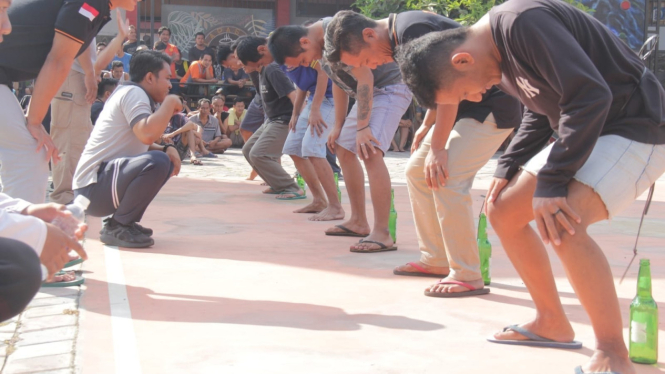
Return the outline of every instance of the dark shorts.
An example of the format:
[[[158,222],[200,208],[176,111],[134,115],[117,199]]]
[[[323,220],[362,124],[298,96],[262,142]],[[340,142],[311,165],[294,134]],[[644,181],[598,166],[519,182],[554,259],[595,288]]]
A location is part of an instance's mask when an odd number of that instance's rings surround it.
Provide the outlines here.
[[[187,157],[189,149],[188,145],[183,144],[182,136],[181,139],[175,145],[179,155],[181,161],[185,159]]]

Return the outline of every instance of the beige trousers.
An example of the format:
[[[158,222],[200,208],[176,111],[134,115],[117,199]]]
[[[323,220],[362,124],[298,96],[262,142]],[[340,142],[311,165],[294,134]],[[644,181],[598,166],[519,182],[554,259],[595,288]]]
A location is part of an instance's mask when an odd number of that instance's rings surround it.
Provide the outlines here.
[[[84,79],[85,75],[72,69],[65,81],[51,103],[51,136],[61,155],[61,161],[52,167],[54,189],[50,196],[50,201],[62,204],[66,204],[72,201],[74,197],[72,189],[73,177],[79,160],[93,128],[91,120],[91,106],[85,100],[86,91]]]
[[[423,171],[427,155],[430,150],[433,130],[429,131],[418,150],[411,157],[406,168],[407,184],[415,221],[422,263],[438,267],[450,267],[450,275],[459,281],[473,281],[481,278],[475,228],[475,215],[472,209],[472,202],[470,191],[476,174],[489,160],[513,129],[498,129],[494,122],[494,118],[491,113],[484,123],[468,118],[461,119],[455,124],[447,144],[449,177],[446,186],[435,191],[428,188]]]

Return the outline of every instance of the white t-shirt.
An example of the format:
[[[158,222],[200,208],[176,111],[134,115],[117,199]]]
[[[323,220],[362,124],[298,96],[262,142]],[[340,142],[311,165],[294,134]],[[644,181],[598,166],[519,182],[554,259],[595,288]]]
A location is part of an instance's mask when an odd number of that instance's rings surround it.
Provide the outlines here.
[[[22,242],[34,249],[38,256],[41,254],[46,240],[47,232],[47,228],[45,222],[35,217],[23,215],[20,213],[32,204],[26,201],[19,199],[14,199],[7,195],[0,193],[0,237],[14,239]]]
[[[73,189],[79,189],[97,182],[97,174],[101,163],[122,157],[133,157],[148,151],[149,145],[143,144],[133,132],[133,126],[141,120],[149,116],[153,113],[154,104],[150,99],[147,93],[138,85],[131,83],[127,83],[118,87],[109,98],[99,116],[93,131],[87,142],[84,150],[76,169],[73,182]]]

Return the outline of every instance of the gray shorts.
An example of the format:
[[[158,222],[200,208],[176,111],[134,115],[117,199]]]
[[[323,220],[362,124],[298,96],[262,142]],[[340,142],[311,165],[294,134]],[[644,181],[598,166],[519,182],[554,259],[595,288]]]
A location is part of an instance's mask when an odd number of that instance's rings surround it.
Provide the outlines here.
[[[332,98],[324,98],[320,108],[322,119],[328,126],[323,132],[320,136],[315,132],[313,136],[309,124],[309,118],[311,111],[312,101],[310,100],[300,115],[297,123],[295,132],[290,131],[283,148],[283,153],[289,155],[305,158],[310,157],[325,158],[326,154],[327,142],[328,136],[334,127],[335,121],[335,112]]]
[[[616,135],[606,135],[599,137],[589,157],[583,166],[574,174],[574,179],[592,188],[599,195],[607,210],[609,218],[614,217],[632,203],[658,179],[665,171],[665,145],[656,145],[641,143]],[[553,144],[536,154],[522,169],[535,176],[547,163]]]
[[[372,144],[378,148],[385,154],[390,146],[395,133],[399,125],[399,121],[408,108],[412,101],[412,94],[405,84],[397,84],[379,88],[374,87],[372,108],[369,123],[370,128],[374,137],[380,142],[380,145]],[[345,122],[339,137],[336,143],[347,150],[356,153],[357,118],[357,100],[345,121]]]
[[[262,106],[259,105],[253,100],[248,107],[246,115],[241,124],[240,129],[254,133],[261,127],[266,120],[264,111]]]
[[[181,161],[185,159],[187,157],[189,149],[188,145],[184,145],[183,141],[182,136],[175,146],[178,153]]]

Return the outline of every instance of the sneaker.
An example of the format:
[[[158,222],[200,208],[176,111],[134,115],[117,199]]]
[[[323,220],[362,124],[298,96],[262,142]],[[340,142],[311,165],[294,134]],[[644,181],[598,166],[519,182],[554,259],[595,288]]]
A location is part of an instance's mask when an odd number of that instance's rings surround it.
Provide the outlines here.
[[[153,235],[153,230],[149,228],[144,227],[139,224],[135,222],[133,225],[138,231],[145,235],[149,237]]]
[[[131,248],[144,248],[152,246],[154,244],[154,240],[137,229],[134,225],[128,226],[123,225],[112,219],[109,219],[101,231],[100,241],[107,245]]]

